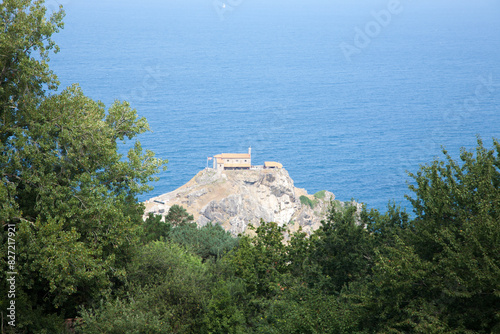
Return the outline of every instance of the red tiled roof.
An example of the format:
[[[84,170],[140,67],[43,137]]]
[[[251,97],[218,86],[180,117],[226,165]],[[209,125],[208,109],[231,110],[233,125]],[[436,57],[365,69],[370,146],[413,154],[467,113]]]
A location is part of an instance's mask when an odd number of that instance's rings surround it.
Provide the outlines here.
[[[215,158],[230,159],[250,159],[251,157],[251,155],[247,153],[242,154],[236,153],[223,153],[214,156]]]

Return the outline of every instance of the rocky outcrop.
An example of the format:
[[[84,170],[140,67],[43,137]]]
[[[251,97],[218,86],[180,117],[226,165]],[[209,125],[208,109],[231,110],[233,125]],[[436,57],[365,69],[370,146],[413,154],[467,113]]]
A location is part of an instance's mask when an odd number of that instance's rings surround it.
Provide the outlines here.
[[[261,219],[268,221],[274,221],[280,225],[289,224],[291,231],[297,230],[301,225],[304,231],[309,233],[320,226],[320,221],[324,219],[330,204],[336,197],[328,191],[323,191],[314,195],[310,195],[303,189],[295,188],[293,181],[285,169],[234,170],[217,171],[213,169],[206,169],[201,171],[185,185],[171,192],[151,199],[145,202],[146,208],[145,215],[151,212],[162,215],[166,215],[170,207],[175,204],[183,206],[192,215],[200,227],[210,222],[218,223],[234,235],[245,232],[249,224],[258,225]]]

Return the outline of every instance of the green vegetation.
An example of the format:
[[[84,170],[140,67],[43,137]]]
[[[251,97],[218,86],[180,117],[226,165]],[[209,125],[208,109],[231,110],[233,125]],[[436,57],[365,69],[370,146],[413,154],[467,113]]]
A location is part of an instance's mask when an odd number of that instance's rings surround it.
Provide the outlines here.
[[[126,102],[117,102],[108,109],[85,96],[77,85],[56,94],[57,80],[48,67],[48,51],[57,49],[49,37],[62,27],[62,11],[47,18],[42,3],[23,0],[4,0],[0,5],[2,32],[0,36],[0,218],[3,232],[0,236],[1,254],[8,254],[9,238],[15,238],[15,268],[12,258],[2,257],[0,275],[0,307],[3,313],[13,299],[16,307],[15,327],[11,326],[4,312],[2,328],[6,333],[65,333],[65,318],[77,318],[71,332],[80,333],[441,333],[500,333],[500,143],[494,139],[492,149],[485,148],[480,138],[475,152],[462,151],[459,163],[444,152],[444,161],[434,161],[413,174],[414,183],[410,187],[414,218],[391,203],[386,213],[333,204],[320,228],[309,235],[300,230],[284,240],[286,228],[272,222],[261,222],[254,230],[256,235],[234,238],[218,225],[211,224],[198,228],[184,208],[172,205],[166,218],[151,215],[143,222],[143,207],[137,200],[137,195],[148,190],[148,183],[165,163],[136,143],[125,159],[117,151],[117,141],[131,140],[148,129],[146,120],[139,118]],[[15,297],[9,297],[8,272],[15,270]],[[314,202],[304,196],[302,204],[314,206]],[[323,191],[314,195],[316,200],[325,195]]]
[[[325,199],[326,193],[325,189],[314,194],[314,199],[312,200],[308,197],[304,195],[300,195],[299,199],[302,205],[304,205],[309,206],[312,210],[318,204],[319,200]]]
[[[318,199],[324,199],[326,194],[326,190],[323,190],[316,192],[314,195],[315,198]]]
[[[342,202],[341,202],[338,200],[333,200],[335,201],[331,201],[331,206],[332,206],[338,211],[342,210],[343,208]]]
[[[48,68],[49,51],[57,50],[50,36],[62,27],[63,11],[48,16],[40,1],[7,0],[0,3],[0,134],[0,221],[4,230],[0,242],[2,255],[8,253],[8,226],[15,229],[15,270],[7,270],[7,257],[2,257],[0,304],[2,311],[7,308],[6,272],[17,271],[15,280],[16,326],[17,331],[56,333],[62,323],[59,319],[77,317],[79,306],[92,304],[124,284],[126,280],[126,265],[137,251],[143,206],[136,199],[137,195],[150,189],[148,184],[165,163],[148,151],[143,151],[138,140],[125,159],[117,150],[117,141],[131,140],[149,129],[148,124],[125,102],[116,102],[106,110],[103,104],[87,98],[76,84],[56,94],[57,78]]]
[[[306,196],[305,195],[301,195],[299,198],[302,205],[306,205],[313,209],[316,204],[317,203]]]

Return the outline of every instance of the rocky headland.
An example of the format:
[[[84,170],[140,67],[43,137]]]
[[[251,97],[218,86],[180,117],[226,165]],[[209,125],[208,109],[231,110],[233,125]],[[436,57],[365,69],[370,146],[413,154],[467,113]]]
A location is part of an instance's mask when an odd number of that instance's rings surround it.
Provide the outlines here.
[[[208,168],[201,171],[187,183],[174,191],[152,198],[145,202],[145,216],[151,212],[156,214],[167,215],[169,208],[175,204],[183,206],[192,215],[199,226],[204,226],[209,222],[218,223],[234,235],[245,232],[248,225],[258,226],[261,219],[275,222],[280,225],[287,224],[292,232],[296,230],[301,226],[303,231],[309,234],[320,226],[321,222],[324,218],[331,203],[344,207],[344,203],[336,201],[333,193],[326,191],[321,191],[312,195],[308,194],[306,190],[295,187],[293,181],[285,169],[233,170],[217,170]]]

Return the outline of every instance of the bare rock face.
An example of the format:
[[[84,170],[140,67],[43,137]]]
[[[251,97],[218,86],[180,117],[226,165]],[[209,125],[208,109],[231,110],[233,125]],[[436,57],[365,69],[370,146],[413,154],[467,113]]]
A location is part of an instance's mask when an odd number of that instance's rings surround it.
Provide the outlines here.
[[[145,216],[151,212],[165,216],[171,206],[175,204],[183,206],[195,219],[200,227],[211,222],[220,224],[234,235],[245,232],[248,225],[259,226],[260,220],[277,222],[279,225],[288,224],[292,232],[301,226],[304,231],[310,233],[320,226],[320,221],[324,219],[330,204],[336,198],[331,192],[323,191],[315,195],[308,195],[305,190],[294,187],[294,183],[285,169],[237,170],[218,171],[211,169],[206,169],[201,171],[185,185],[171,192],[151,199],[145,202],[146,207]]]

